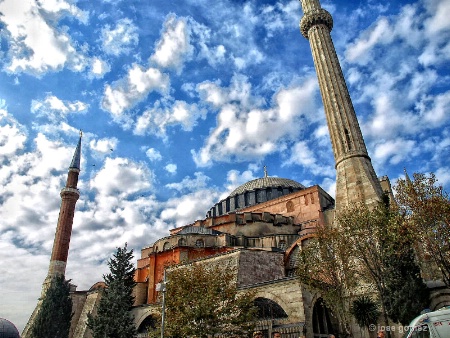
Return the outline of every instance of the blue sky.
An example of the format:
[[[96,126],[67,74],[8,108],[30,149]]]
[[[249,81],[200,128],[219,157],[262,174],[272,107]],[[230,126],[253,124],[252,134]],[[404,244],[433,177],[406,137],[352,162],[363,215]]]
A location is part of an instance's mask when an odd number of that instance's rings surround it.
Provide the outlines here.
[[[59,190],[63,187],[80,128],[83,132],[80,184],[81,197],[77,205],[66,276],[83,290],[101,279],[107,268],[105,262],[117,248],[127,242],[139,258],[141,248],[168,234],[168,230],[201,219],[212,205],[242,183],[263,176],[263,166],[267,165],[269,175],[293,179],[307,186],[318,184],[333,196],[335,176],[333,156],[309,44],[300,34],[298,26],[302,13],[299,0],[267,1],[199,0],[172,1],[2,0],[0,4],[0,268],[0,316],[12,320],[21,331],[35,306],[47,271],[60,204]],[[321,5],[332,13],[334,20],[332,35],[374,167],[379,176],[388,175],[392,182],[403,175],[404,166],[410,172],[434,172],[448,192],[450,187],[450,77],[450,2],[446,0],[386,1],[370,0],[364,1],[324,0]]]

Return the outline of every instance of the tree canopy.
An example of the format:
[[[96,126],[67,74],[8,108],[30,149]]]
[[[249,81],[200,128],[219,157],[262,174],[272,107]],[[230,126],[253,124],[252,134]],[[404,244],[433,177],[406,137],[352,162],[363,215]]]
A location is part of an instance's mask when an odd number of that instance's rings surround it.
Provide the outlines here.
[[[134,277],[135,269],[132,261],[134,257],[133,250],[128,251],[127,244],[122,248],[117,248],[116,254],[107,262],[111,272],[103,276],[106,286],[103,292],[96,311],[96,315],[89,315],[87,324],[91,331],[94,338],[131,338],[136,337],[136,329],[134,323],[133,317],[130,311],[134,302],[133,289],[135,285]]]
[[[415,251],[427,279],[442,279],[450,287],[450,201],[448,193],[444,191],[443,187],[437,183],[437,180],[434,174],[427,175],[419,173],[415,173],[412,180],[406,175],[406,179],[399,179],[395,187],[396,195],[396,199],[401,213],[405,216],[405,220],[410,231],[411,237]]]
[[[338,211],[333,225],[319,226],[314,238],[309,240],[300,252],[298,273],[300,281],[319,292],[329,307],[340,317],[340,321],[348,319],[349,303],[360,296],[371,294],[377,298],[373,301],[380,303],[385,325],[389,325],[389,319],[406,325],[428,305],[430,295],[423,278],[440,279],[449,284],[450,278],[450,202],[448,196],[436,182],[435,175],[414,174],[414,180],[400,179],[394,187],[397,199],[389,204],[386,198],[376,206],[357,205]],[[364,319],[364,315],[358,310],[359,319]]]
[[[201,338],[211,335],[219,334],[223,337],[230,337],[238,335],[246,335],[252,328],[256,313],[256,309],[253,302],[254,296],[252,292],[242,290],[238,290],[236,282],[236,271],[230,267],[218,265],[207,265],[200,262],[169,268],[167,272],[166,314],[165,337],[177,338],[193,336]]]
[[[52,277],[49,286],[42,301],[41,307],[31,328],[31,338],[65,338],[69,337],[69,333],[72,315],[72,300],[70,296],[70,282],[65,280],[64,275]]]

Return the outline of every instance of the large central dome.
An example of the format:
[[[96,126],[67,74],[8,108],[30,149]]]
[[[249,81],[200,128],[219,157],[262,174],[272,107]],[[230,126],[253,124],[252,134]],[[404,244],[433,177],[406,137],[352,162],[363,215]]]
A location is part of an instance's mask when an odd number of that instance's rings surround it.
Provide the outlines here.
[[[234,190],[229,196],[233,196],[244,193],[244,192],[258,189],[273,188],[293,188],[304,189],[305,187],[301,184],[293,180],[284,178],[266,176],[258,179],[252,180],[243,184]]]
[[[215,204],[207,213],[207,217],[214,217],[229,213],[250,206],[265,202],[306,188],[303,185],[295,181],[289,179],[276,177],[270,177],[266,175],[265,177],[249,181],[235,189],[228,197]]]

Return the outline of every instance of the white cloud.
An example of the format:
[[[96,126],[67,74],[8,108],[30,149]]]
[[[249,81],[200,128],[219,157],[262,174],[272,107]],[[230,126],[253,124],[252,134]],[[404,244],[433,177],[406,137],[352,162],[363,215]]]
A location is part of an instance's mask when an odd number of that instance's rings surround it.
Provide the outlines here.
[[[195,178],[191,178],[187,176],[180,182],[176,183],[172,183],[166,184],[166,187],[172,189],[185,193],[207,188],[208,184],[209,183],[211,179],[207,176],[201,172],[195,172],[194,174]]]
[[[294,144],[290,149],[288,154],[287,159],[282,165],[298,165],[308,170],[315,175],[327,176],[332,177],[335,175],[335,169],[331,166],[329,161],[325,161],[321,164],[317,163],[320,158],[319,148],[317,144],[313,151],[306,141],[299,141]]]
[[[86,113],[90,105],[80,101],[74,101],[62,100],[55,96],[50,94],[48,94],[44,100],[32,100],[31,105],[31,112],[35,113],[39,117],[43,117],[49,120],[54,123],[65,121],[69,114],[78,113]]]
[[[251,96],[251,88],[245,77],[235,77],[230,88],[219,88],[216,84],[209,83],[199,87],[201,97],[215,105],[222,104],[217,119],[217,126],[210,134],[202,148],[197,151],[192,150],[194,160],[198,166],[208,166],[214,161],[229,161],[234,160],[239,161],[260,158],[274,152],[283,151],[286,147],[288,141],[298,137],[301,130],[308,124],[317,121],[316,106],[317,85],[315,79],[308,79],[301,86],[280,90],[273,98],[273,107],[266,109],[258,109],[257,106],[261,101],[257,98]]]
[[[11,157],[20,151],[24,148],[24,143],[27,138],[25,133],[15,119],[10,116],[7,111],[0,106],[0,164],[2,164],[9,160]]]
[[[207,111],[204,109],[199,108],[197,104],[189,104],[184,101],[175,101],[172,105],[165,108],[159,106],[162,102],[157,102],[154,108],[146,110],[142,115],[137,118],[134,133],[138,135],[154,134],[164,138],[166,137],[166,129],[170,126],[180,125],[184,131],[191,131],[197,124],[198,119],[205,119]]]
[[[218,193],[212,189],[202,189],[192,193],[168,200],[165,204],[164,208],[160,216],[161,220],[177,227],[191,224],[196,220],[204,218],[206,213],[218,200]]]
[[[371,57],[371,50],[378,44],[387,44],[393,41],[393,37],[392,30],[388,21],[386,18],[381,18],[369,32],[365,32],[359,39],[352,44],[348,48],[346,52],[346,56],[347,60],[351,62],[355,62],[361,64],[367,64]]]
[[[450,31],[450,23],[448,19],[450,16],[450,3],[445,0],[427,0],[423,2],[425,2],[426,8],[430,15],[430,17],[425,21],[424,26],[426,27],[426,31],[431,35],[437,35],[443,33],[441,32]]]
[[[81,11],[74,5],[62,0],[46,1],[42,3],[24,0],[5,0],[0,3],[0,12],[6,29],[10,35],[8,55],[9,60],[8,71],[13,72],[26,72],[38,76],[50,71],[57,71],[68,65],[73,71],[81,71],[85,66],[85,56],[77,50],[68,33],[56,26],[51,26],[50,23],[57,23],[62,16],[72,16],[86,23],[87,14]]]
[[[374,160],[382,164],[388,162],[392,164],[397,164],[401,162],[410,158],[413,153],[419,151],[416,148],[416,142],[413,140],[397,139],[392,140],[385,140],[379,143],[375,146],[374,157],[373,155]]]
[[[116,149],[119,142],[117,138],[113,137],[110,138],[94,139],[93,139],[89,142],[89,146],[93,152],[93,156],[98,158],[102,158],[110,154]]]
[[[227,176],[226,189],[225,193],[222,195],[220,199],[226,198],[231,192],[239,186],[247,182],[255,179],[261,176],[255,176],[254,171],[257,169],[252,167],[247,170],[246,170],[241,173],[240,171],[236,170],[231,170],[227,172]]]
[[[127,18],[124,18],[117,21],[116,25],[113,29],[108,25],[101,29],[101,37],[102,47],[105,52],[110,55],[117,56],[130,53],[134,47],[138,44],[139,39],[138,30],[131,20]]]
[[[177,170],[177,165],[172,163],[168,164],[163,168],[169,173],[172,174],[176,174]]]
[[[97,191],[99,196],[108,196],[115,195],[125,198],[131,195],[148,189],[152,186],[153,174],[149,169],[142,164],[133,162],[126,158],[106,158],[104,166],[101,169],[90,182],[90,186]]]
[[[112,114],[114,121],[119,122],[124,121],[128,123],[123,127],[125,128],[129,127],[129,117],[125,116],[124,112],[128,110],[147,97],[148,94],[153,91],[157,91],[162,94],[166,93],[169,88],[169,77],[156,68],[143,69],[140,65],[134,64],[132,68],[129,69],[127,76],[115,82],[111,85],[106,85],[102,102],[102,108]]]
[[[97,57],[93,57],[91,61],[90,70],[90,77],[95,78],[101,78],[107,73],[111,70],[111,66],[105,61]]]
[[[163,158],[162,157],[161,153],[157,150],[153,148],[150,148],[145,152],[147,157],[152,161],[159,161]]]
[[[438,180],[437,184],[444,186],[448,186],[448,185],[450,182],[450,168],[448,167],[440,167],[442,168],[438,168],[435,173],[436,177]]]
[[[164,24],[164,29],[161,35],[161,39],[156,44],[155,53],[151,56],[151,60],[161,67],[170,68],[174,68],[180,71],[186,58],[188,60],[193,56],[193,48],[190,43],[190,34],[186,20],[182,18],[178,19],[173,15],[169,15]]]
[[[448,110],[450,105],[450,91],[444,93],[433,96],[429,96],[424,98],[419,104],[419,108],[422,115],[424,119],[429,125],[428,127],[438,127],[442,125],[450,119],[450,115]]]

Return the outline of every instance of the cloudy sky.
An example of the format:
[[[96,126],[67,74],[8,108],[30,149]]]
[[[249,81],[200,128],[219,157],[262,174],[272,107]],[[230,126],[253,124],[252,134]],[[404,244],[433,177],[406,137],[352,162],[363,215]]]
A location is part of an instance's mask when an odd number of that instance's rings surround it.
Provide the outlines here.
[[[105,262],[126,241],[139,257],[141,248],[168,234],[168,230],[202,218],[212,205],[240,184],[263,175],[263,166],[267,164],[269,175],[293,179],[308,186],[318,184],[334,196],[335,172],[329,137],[308,41],[301,36],[298,26],[302,13],[299,0],[216,0],[153,1],[86,0],[0,0],[0,289],[2,293],[0,316],[12,320],[21,332],[35,305],[47,271],[60,204],[59,190],[63,187],[79,133],[83,129],[80,189],[66,275],[83,291],[99,280],[107,269]],[[393,182],[402,175],[404,166],[410,172],[434,172],[448,192],[450,187],[450,2],[446,0],[361,1],[323,0],[321,5],[332,13],[335,24],[332,35],[375,170],[379,176],[388,175]]]

